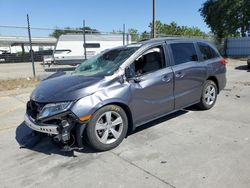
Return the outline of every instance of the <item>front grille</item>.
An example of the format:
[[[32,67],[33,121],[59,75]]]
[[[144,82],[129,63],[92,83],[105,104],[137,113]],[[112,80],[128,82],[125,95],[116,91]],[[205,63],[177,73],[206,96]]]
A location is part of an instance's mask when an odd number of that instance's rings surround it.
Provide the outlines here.
[[[27,104],[27,112],[32,118],[37,119],[37,116],[42,109],[46,104],[44,103],[39,103],[32,100],[30,100]]]

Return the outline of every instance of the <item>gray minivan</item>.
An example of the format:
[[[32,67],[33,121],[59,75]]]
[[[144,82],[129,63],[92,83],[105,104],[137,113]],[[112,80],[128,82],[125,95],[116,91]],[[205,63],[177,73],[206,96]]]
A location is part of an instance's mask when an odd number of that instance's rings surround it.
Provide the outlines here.
[[[118,146],[130,131],[143,124],[192,105],[197,104],[202,110],[207,110],[213,107],[217,98],[217,94],[226,86],[226,62],[220,55],[215,47],[203,40],[176,38],[164,38],[160,39],[154,39],[112,49],[103,52],[86,61],[76,68],[75,72],[69,73],[56,73],[41,82],[33,92],[27,105],[27,111],[25,115],[25,124],[35,131],[47,134],[51,136],[58,142],[68,147],[74,146],[83,147],[83,139],[86,139],[91,146],[97,150],[102,151],[108,150]]]

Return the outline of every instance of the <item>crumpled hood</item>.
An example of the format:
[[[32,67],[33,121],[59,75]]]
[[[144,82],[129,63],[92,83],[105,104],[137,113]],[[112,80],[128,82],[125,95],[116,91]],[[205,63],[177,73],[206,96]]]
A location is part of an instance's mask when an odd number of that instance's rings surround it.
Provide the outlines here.
[[[49,78],[41,82],[36,88],[31,95],[31,99],[37,102],[44,103],[58,102],[69,101],[73,101],[91,94],[98,90],[98,89],[103,78],[99,77],[86,77],[79,75],[63,75],[61,76]]]

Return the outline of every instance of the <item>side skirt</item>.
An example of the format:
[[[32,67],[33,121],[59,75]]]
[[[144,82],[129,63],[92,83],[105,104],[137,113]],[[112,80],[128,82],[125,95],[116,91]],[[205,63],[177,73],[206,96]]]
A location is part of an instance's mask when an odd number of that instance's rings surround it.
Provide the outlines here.
[[[145,124],[153,121],[160,118],[176,112],[182,110],[184,110],[186,108],[196,104],[200,102],[198,101],[193,103],[178,109],[176,109],[172,111],[156,117],[150,120],[146,121],[144,121],[135,125],[133,131],[138,127]]]

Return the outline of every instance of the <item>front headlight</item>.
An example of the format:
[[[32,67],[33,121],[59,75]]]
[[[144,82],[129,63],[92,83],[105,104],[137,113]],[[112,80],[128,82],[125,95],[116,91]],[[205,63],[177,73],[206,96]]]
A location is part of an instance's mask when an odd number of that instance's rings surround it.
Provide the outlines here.
[[[51,116],[61,113],[66,111],[72,106],[73,102],[61,102],[63,103],[58,103],[48,104],[43,107],[38,116],[38,119],[40,119]]]

